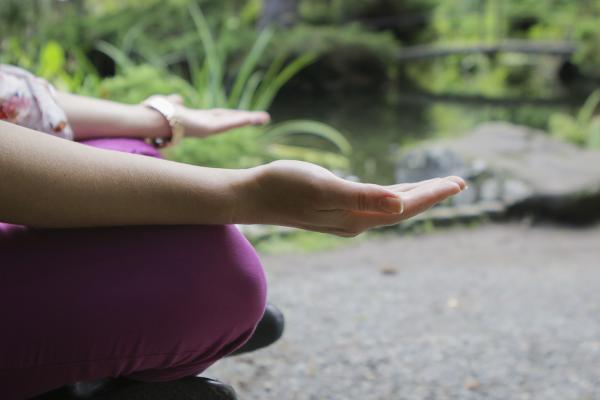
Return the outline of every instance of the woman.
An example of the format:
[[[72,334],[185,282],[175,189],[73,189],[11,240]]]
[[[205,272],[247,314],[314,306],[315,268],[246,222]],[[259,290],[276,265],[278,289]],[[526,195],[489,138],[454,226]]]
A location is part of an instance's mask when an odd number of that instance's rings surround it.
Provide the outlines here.
[[[351,237],[373,227],[398,223],[465,189],[461,178],[451,177],[412,184],[386,186],[349,182],[316,165],[294,161],[280,161],[244,170],[213,169],[160,160],[156,147],[183,134],[200,138],[245,125],[268,123],[267,113],[225,110],[195,110],[184,107],[177,96],[157,96],[140,105],[128,105],[56,92],[45,82],[15,67],[0,67],[0,203],[0,249],[0,314],[4,320],[0,334],[0,386],[3,399],[24,399],[70,383],[108,377],[124,377],[145,381],[168,381],[198,374],[216,361],[240,347],[249,339],[264,309],[266,286],[261,263],[252,247],[232,224],[274,224]]]

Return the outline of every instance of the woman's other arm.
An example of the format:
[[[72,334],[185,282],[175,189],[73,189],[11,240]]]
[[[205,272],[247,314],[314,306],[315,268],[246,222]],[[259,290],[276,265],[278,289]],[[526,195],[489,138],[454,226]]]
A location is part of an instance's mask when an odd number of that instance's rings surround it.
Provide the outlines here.
[[[112,137],[158,138],[170,136],[170,129],[168,122],[157,112],[143,105],[132,105],[66,93],[58,92],[55,97],[59,105],[65,112],[77,140]],[[181,97],[174,95],[164,97],[175,105],[178,118],[183,125],[187,136],[194,137],[204,137],[217,133],[249,125],[266,124],[270,119],[269,115],[264,112],[254,112],[238,110],[215,109],[207,110],[191,109],[183,106]]]

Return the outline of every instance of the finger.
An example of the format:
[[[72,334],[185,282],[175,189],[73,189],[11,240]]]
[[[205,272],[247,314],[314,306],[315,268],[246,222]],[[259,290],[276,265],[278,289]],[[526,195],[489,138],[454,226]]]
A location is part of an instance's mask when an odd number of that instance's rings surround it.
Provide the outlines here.
[[[393,225],[418,214],[430,208],[437,203],[453,195],[461,192],[461,184],[465,181],[453,179],[437,178],[425,182],[406,192],[402,192],[401,199],[404,208],[402,212],[391,213],[377,206],[377,201],[374,207],[362,206],[352,206],[352,200],[347,200],[346,207],[351,209],[322,210],[317,222],[312,223],[330,230],[335,226],[341,232],[347,235],[352,236],[364,231],[375,227]],[[362,190],[363,196],[376,198],[382,194],[381,187],[374,185],[363,185],[359,188],[353,188],[354,193]],[[374,191],[367,195],[366,191]]]
[[[467,185],[464,179],[458,176],[449,176],[444,179],[446,179],[450,180],[458,184],[461,189],[461,191],[467,188]]]
[[[266,112],[262,111],[249,111],[243,110],[227,109],[218,108],[210,110],[213,115],[217,117],[231,117],[229,118],[237,117],[242,115],[249,119],[261,124],[268,123],[271,119],[270,114]]]
[[[354,234],[376,227],[394,225],[402,221],[412,217],[430,208],[437,203],[451,196],[461,192],[461,188],[458,183],[453,180],[443,179],[434,179],[410,191],[402,193],[402,198],[404,206],[404,211],[397,214],[377,212],[334,210],[329,213],[324,215],[320,220],[324,225],[331,226],[338,226],[343,227],[345,231]]]
[[[461,192],[465,186],[462,180],[462,185],[454,179],[436,179],[432,181],[403,193],[402,195],[405,207],[404,212],[404,218],[409,218],[426,210],[449,197],[457,194]]]
[[[245,117],[249,124],[256,125],[263,125],[270,121],[271,121],[271,116],[267,113],[263,111],[247,111],[229,110],[230,113],[234,115],[237,114],[242,115]]]
[[[213,111],[213,115],[219,119],[215,124],[215,130],[220,131],[224,131],[251,125],[264,125],[270,121],[270,115],[264,112],[252,112],[233,110],[220,110],[216,111]]]
[[[269,113],[261,111],[259,112],[253,112],[253,113],[255,120],[255,124],[258,125],[263,125],[268,123],[271,121],[271,117]]]
[[[371,184],[357,183],[340,179],[330,186],[328,202],[326,210],[343,210],[373,212],[400,214],[403,210],[403,203],[401,198],[395,193],[382,186]]]
[[[386,186],[386,188],[394,192],[402,192],[406,191],[411,190],[421,185],[432,181],[438,178],[433,178],[435,179],[430,179],[417,182],[407,183],[403,183],[391,185]]]
[[[269,122],[270,122],[271,119],[269,114],[265,112],[252,112],[246,111],[244,115],[247,117],[251,124],[256,125],[263,125]]]
[[[434,178],[430,179],[412,183],[404,183],[386,186],[386,188],[394,192],[404,192],[415,188],[424,184],[426,184],[441,178]],[[465,181],[461,178],[457,176],[449,176],[442,179],[447,179],[457,183],[463,190],[466,186]]]
[[[219,121],[215,122],[215,131],[220,132],[255,124],[255,119],[250,115],[243,113],[238,113],[225,116],[221,116]]]

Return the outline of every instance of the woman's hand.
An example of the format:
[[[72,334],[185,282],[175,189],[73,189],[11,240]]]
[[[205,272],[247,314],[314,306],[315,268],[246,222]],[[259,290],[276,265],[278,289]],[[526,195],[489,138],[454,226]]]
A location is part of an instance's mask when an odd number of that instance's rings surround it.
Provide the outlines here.
[[[235,219],[244,223],[257,223],[283,225],[344,236],[355,236],[370,228],[396,224],[428,209],[437,203],[464,190],[466,184],[460,177],[450,177],[430,180],[418,183],[383,186],[347,181],[316,165],[297,161],[278,161],[253,169],[247,201],[239,206]]]
[[[178,95],[172,95],[168,96],[151,96],[154,97],[162,97],[167,100],[176,105],[176,114],[185,128],[186,136],[191,137],[205,137],[230,130],[250,125],[264,125],[270,121],[270,115],[265,112],[256,112],[239,110],[223,109],[206,109],[208,110],[186,108],[183,103],[183,99]]]
[[[118,137],[145,138],[163,138],[169,135],[170,130],[169,123],[161,114],[143,105],[132,105],[60,92],[55,97],[65,112],[77,140]],[[270,117],[268,113],[221,109],[203,110],[186,108],[180,95],[163,96],[158,95],[153,97],[161,97],[174,104],[176,109],[176,114],[184,126],[186,135],[190,137],[205,137],[232,129],[250,125],[261,125],[270,122]]]

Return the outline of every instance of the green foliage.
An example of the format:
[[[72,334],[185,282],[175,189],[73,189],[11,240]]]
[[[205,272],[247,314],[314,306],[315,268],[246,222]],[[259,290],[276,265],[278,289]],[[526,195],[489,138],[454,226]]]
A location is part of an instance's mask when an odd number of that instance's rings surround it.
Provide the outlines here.
[[[351,145],[341,133],[332,127],[316,121],[296,120],[298,121],[287,121],[279,124],[273,127],[264,135],[263,140],[271,142],[281,138],[288,138],[292,135],[305,135],[307,134],[316,136],[334,145],[339,152],[344,155],[349,155],[352,151]]]
[[[274,126],[270,130],[266,131],[261,140],[270,155],[276,159],[298,159],[322,165],[326,165],[334,169],[347,171],[350,169],[349,158],[352,152],[352,146],[342,133],[330,126],[316,121],[300,120],[293,120],[284,122]],[[314,146],[307,146],[286,144],[284,143],[292,141],[294,136],[312,137],[317,139],[322,143],[316,142]],[[334,149],[328,151],[320,150],[328,144]]]
[[[72,56],[68,57],[64,47],[56,41],[48,41],[37,47],[23,45],[17,38],[9,38],[2,42],[4,50],[0,52],[0,63],[17,65],[53,82],[59,89],[84,92],[91,86],[95,86],[99,79],[96,74],[95,69],[82,53],[78,51],[73,51]],[[71,64],[77,64],[77,68],[71,68]]]
[[[197,32],[201,40],[204,57],[202,64],[189,58],[190,72],[193,84],[199,89],[205,88],[203,102],[198,106],[207,107],[221,107],[240,108],[258,110],[268,109],[279,90],[297,73],[315,60],[316,56],[313,52],[304,52],[299,56],[285,64],[289,57],[289,50],[281,49],[267,68],[263,68],[266,50],[271,43],[274,36],[274,30],[266,29],[259,33],[255,41],[251,46],[249,52],[241,59],[239,68],[231,79],[227,76],[228,60],[232,55],[225,51],[222,41],[227,40],[228,33],[222,34],[216,41],[200,8],[192,4],[189,8]],[[226,93],[229,80],[233,82],[230,92]]]
[[[467,95],[481,95],[491,97],[501,97],[514,94],[507,82],[510,74],[510,68],[505,66],[499,66],[504,55],[500,56],[499,59],[493,60],[483,55],[473,54],[465,57],[459,56],[450,56],[445,59],[426,64],[416,63],[408,66],[407,70],[410,77],[424,89],[432,93],[449,93]]]
[[[349,20],[367,16],[382,14],[386,16],[401,15],[405,13],[415,13],[430,8],[434,2],[431,0],[397,0],[393,1],[383,0],[331,0],[327,1],[319,0],[299,0],[299,12],[303,20],[315,24],[338,24],[343,23]]]
[[[505,9],[511,7],[513,1],[493,0],[485,0],[481,1],[438,1],[434,9],[432,23],[430,27],[436,41],[465,43],[497,40],[503,37],[508,29],[508,22],[504,17]]]
[[[527,39],[539,41],[572,41],[576,46],[577,51],[573,59],[581,71],[592,76],[597,76],[600,69],[600,1],[596,0],[571,2],[558,0],[539,1],[533,0],[499,0],[443,1],[435,1],[431,23],[423,36],[429,44],[437,44],[443,47],[454,45],[491,44],[508,39]],[[425,89],[436,93],[481,94],[492,97],[527,96],[548,97],[560,92],[556,84],[557,70],[563,60],[553,57],[530,56],[519,54],[499,54],[494,56],[473,55],[448,57],[416,63],[409,66],[408,75]]]
[[[549,125],[550,131],[554,136],[574,143],[581,146],[600,150],[600,115],[594,115],[600,103],[600,90],[596,90],[587,99],[575,117],[562,113],[555,113],[550,116]]]
[[[201,60],[189,54],[188,62],[191,83],[173,74],[164,66],[146,64],[138,65],[123,51],[107,43],[99,43],[98,48],[113,59],[119,67],[119,73],[114,77],[103,80],[99,85],[97,95],[134,104],[155,93],[180,93],[189,105],[205,108],[224,107],[260,110],[268,108],[281,87],[299,71],[314,60],[315,56],[309,53],[288,61],[287,51],[281,52],[269,66],[262,68],[261,60],[274,35],[273,30],[263,30],[242,60],[230,87],[228,85],[228,60],[231,55],[225,52],[221,40],[228,35],[215,38],[201,9],[195,5],[189,5],[189,11],[203,50]],[[183,162],[215,167],[240,168],[254,165],[281,157],[317,162],[328,167],[345,170],[349,168],[348,158],[352,149],[340,132],[329,126],[313,121],[291,121],[272,127],[250,127],[225,135],[220,135],[203,140],[187,140],[167,153],[170,157]],[[320,143],[305,145],[294,145],[293,137],[299,135],[319,137]],[[320,150],[329,143],[334,148],[330,151]]]
[[[147,64],[138,65],[128,64],[114,77],[103,79],[96,88],[97,92],[92,94],[101,97],[117,101],[128,103],[138,103],[150,96],[154,94],[165,94],[178,93],[182,95],[188,104],[193,104],[198,103],[198,94],[194,88],[186,81],[180,77],[159,69]]]
[[[355,238],[343,238],[321,233],[302,231],[298,230],[284,234],[272,234],[261,240],[256,240],[250,236],[249,240],[253,243],[259,252],[267,254],[298,253],[304,253],[331,250],[344,245],[357,244],[369,237],[368,233]]]
[[[47,43],[45,47],[42,50],[40,56],[40,65],[38,71],[39,75],[46,78],[51,79],[63,73],[63,70],[65,62],[65,54],[63,49],[57,42],[52,41]]]
[[[245,168],[253,166],[273,160],[259,145],[259,139],[264,130],[257,127],[244,128],[222,135],[212,136],[208,138],[200,140],[196,139],[186,139],[179,145],[173,148],[169,148],[166,153],[168,158],[187,163],[211,167],[230,168]]]
[[[143,1],[85,0],[7,0],[0,3],[0,18],[10,23],[0,25],[0,52],[6,60],[6,38],[14,39],[31,54],[50,40],[58,42],[70,53],[75,50],[87,53],[93,50],[100,41],[111,43],[136,61],[147,61],[156,66],[176,67],[185,61],[190,50],[201,46],[200,37],[195,33],[194,22],[189,16],[188,5],[200,5],[211,17],[209,23],[212,27],[219,25],[227,28],[228,38],[221,43],[231,52],[243,51],[255,38],[254,22],[260,7],[249,7],[258,0],[249,2],[240,0],[147,0]],[[72,65],[66,65],[68,71]],[[200,59],[203,54],[196,54]]]
[[[294,57],[287,48],[272,49],[275,32],[269,29],[256,33],[250,27],[259,15],[261,1],[244,2],[232,0],[222,3],[214,1],[171,0],[167,1],[150,0],[144,3],[107,1],[98,2],[80,0],[66,6],[72,13],[79,12],[85,21],[82,25],[72,24],[84,42],[81,46],[66,47],[58,43],[70,43],[64,30],[58,29],[50,35],[42,34],[43,29],[34,24],[31,46],[18,35],[2,41],[1,61],[23,66],[48,79],[62,89],[129,103],[137,103],[153,94],[180,93],[189,106],[205,108],[223,107],[259,110],[268,109],[279,91],[297,73],[315,61],[316,54],[307,50]],[[248,167],[282,156],[319,162],[331,168],[347,169],[350,147],[339,132],[330,127],[312,121],[296,121],[272,127],[252,127],[202,140],[188,140],[166,154],[180,161],[216,167]],[[51,10],[59,6],[56,0],[42,0],[35,6],[28,0],[24,1],[31,9],[11,0],[0,12],[19,14],[22,20],[33,20],[45,10],[50,12],[47,21],[55,21],[58,14]],[[85,54],[93,42],[93,49],[99,50],[116,63],[117,75],[107,78],[100,77]],[[296,144],[294,138],[299,136],[297,130],[305,136],[318,137],[317,141]],[[199,3],[210,11],[211,19],[207,19]]]
[[[269,109],[278,93],[296,76],[296,82],[323,80],[316,87],[337,92],[344,86],[337,81],[346,79],[362,83],[361,89],[375,87],[374,80],[398,94],[393,83],[397,77],[408,77],[411,85],[433,93],[506,98],[559,96],[564,92],[555,81],[560,59],[514,54],[452,56],[441,59],[412,63],[401,71],[393,57],[405,46],[421,44],[458,44],[491,43],[508,38],[543,40],[573,40],[578,48],[573,60],[584,73],[597,77],[600,67],[600,1],[476,0],[453,1],[431,0],[299,0],[299,24],[286,31],[256,29],[262,6],[262,0],[5,0],[0,3],[0,62],[19,65],[49,79],[61,89],[132,103],[156,93],[181,93],[189,105],[197,107],[227,107],[258,110]],[[183,161],[213,166],[244,167],[277,158],[299,158],[339,169],[348,168],[350,153],[333,134],[318,124],[292,121],[270,127],[254,127],[204,140],[187,140],[179,148],[169,150],[169,155]],[[548,110],[527,106],[517,108],[456,106],[446,104],[429,106],[422,113],[423,132],[409,132],[412,128],[402,125],[401,138],[395,126],[388,134],[378,131],[377,141],[405,142],[411,136],[459,133],[486,119],[506,119],[546,128]],[[549,123],[557,136],[591,147],[597,146],[597,117],[583,117],[581,111],[577,117],[554,113]],[[373,29],[369,22],[398,16],[400,21],[413,15],[426,16],[425,27],[416,24],[407,40],[406,28],[387,30]],[[344,124],[347,116],[332,121],[346,132],[360,128],[361,133],[381,124],[374,119],[385,119],[385,113],[371,114],[371,121]],[[354,167],[361,169],[358,153],[372,145],[383,152],[387,145],[355,141]],[[112,71],[110,59],[117,63],[116,75]]]
[[[367,52],[369,56],[374,57],[387,64],[391,61],[399,46],[390,33],[378,33],[365,31],[359,24],[350,24],[343,26],[314,26],[302,24],[296,27],[279,40],[279,46],[293,49],[298,52],[313,52],[320,55],[333,53],[337,54],[341,54],[359,49]]]
[[[270,128],[257,128],[247,129],[244,136],[229,135],[225,137],[213,138],[211,142],[201,144],[188,142],[175,154],[176,158],[187,162],[215,166],[235,166],[240,167],[254,165],[261,161],[282,157],[300,159],[320,163],[327,166],[345,169],[349,167],[347,157],[352,149],[341,133],[331,127],[312,121],[293,121]],[[299,71],[314,60],[314,56],[309,53],[297,58],[287,65],[284,64],[287,52],[282,52],[264,72],[260,68],[260,62],[274,35],[273,31],[269,29],[262,31],[241,64],[230,91],[226,90],[225,74],[227,55],[220,51],[221,47],[215,40],[199,7],[190,4],[190,12],[203,45],[205,57],[202,65],[196,65],[190,73],[198,91],[202,92],[202,88],[207,88],[201,106],[206,107],[224,107],[256,109],[267,109],[281,87]],[[282,153],[282,147],[273,142],[298,133],[313,135],[334,144],[341,153],[324,152],[317,148],[286,145],[287,152]],[[232,154],[231,149],[238,149],[238,154]]]

